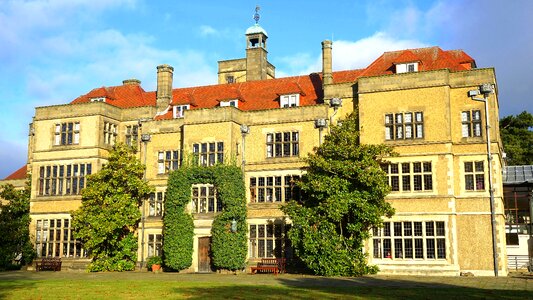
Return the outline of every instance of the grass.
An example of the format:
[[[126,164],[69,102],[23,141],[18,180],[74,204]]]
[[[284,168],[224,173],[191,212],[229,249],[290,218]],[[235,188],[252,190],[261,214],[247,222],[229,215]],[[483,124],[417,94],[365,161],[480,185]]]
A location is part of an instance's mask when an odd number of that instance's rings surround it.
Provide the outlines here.
[[[355,278],[327,278],[297,275],[251,275],[191,274],[111,273],[39,272],[39,273],[19,271],[0,273],[0,299],[136,299],[161,298],[186,299],[400,299],[533,299],[533,282],[528,285],[530,279],[517,279],[469,278],[432,279],[411,277],[398,277],[390,278],[382,276]]]

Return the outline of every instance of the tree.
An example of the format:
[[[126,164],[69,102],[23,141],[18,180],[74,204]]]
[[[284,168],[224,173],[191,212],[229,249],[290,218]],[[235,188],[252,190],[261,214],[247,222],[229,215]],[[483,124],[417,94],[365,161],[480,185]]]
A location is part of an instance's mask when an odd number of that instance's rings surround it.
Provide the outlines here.
[[[14,262],[18,262],[19,266],[31,263],[35,255],[30,239],[29,229],[30,219],[29,213],[30,207],[30,179],[27,180],[25,190],[16,190],[13,185],[9,184],[0,187],[0,197],[10,202],[4,205],[0,204],[0,269],[7,269],[12,267]]]
[[[381,157],[392,155],[392,150],[384,145],[363,145],[359,143],[359,135],[356,114],[352,113],[340,125],[331,127],[331,132],[320,146],[307,159],[306,173],[299,184],[305,196],[300,202],[292,201],[282,209],[291,219],[293,224],[288,234],[297,256],[316,274],[327,276],[355,276],[377,272],[377,267],[367,265],[366,256],[362,251],[365,240],[369,238],[369,229],[382,225],[382,216],[391,217],[395,210],[384,199],[390,190],[386,180],[386,175],[380,166]]]
[[[533,127],[533,115],[524,110],[523,112],[516,116],[512,115],[504,117],[500,121],[500,132],[505,151],[507,155],[507,163],[510,165],[529,165],[533,164],[533,131],[531,130]]]
[[[92,260],[88,267],[89,271],[117,271],[134,270],[137,259],[137,239],[135,235],[141,216],[140,207],[143,201],[153,190],[143,178],[145,168],[135,156],[131,148],[122,144],[117,144],[110,153],[107,164],[98,173],[88,176],[86,188],[82,190],[82,206],[74,212],[72,224],[75,231],[75,237],[81,239]]]

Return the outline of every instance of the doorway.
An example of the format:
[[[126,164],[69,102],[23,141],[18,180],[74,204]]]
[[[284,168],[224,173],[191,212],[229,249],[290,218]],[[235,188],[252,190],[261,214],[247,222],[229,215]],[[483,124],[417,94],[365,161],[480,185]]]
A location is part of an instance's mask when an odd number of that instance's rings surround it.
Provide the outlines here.
[[[211,237],[199,237],[198,240],[198,272],[212,272],[211,259]]]

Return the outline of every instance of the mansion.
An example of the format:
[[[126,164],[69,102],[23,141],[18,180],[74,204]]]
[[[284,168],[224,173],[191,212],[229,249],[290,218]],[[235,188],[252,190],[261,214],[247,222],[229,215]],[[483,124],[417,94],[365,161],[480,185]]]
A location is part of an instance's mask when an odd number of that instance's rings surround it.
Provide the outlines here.
[[[173,67],[165,64],[157,66],[157,91],[145,91],[138,79],[126,79],[120,85],[96,88],[68,103],[37,108],[30,127],[28,165],[6,179],[24,178],[26,172],[31,174],[31,231],[38,256],[62,257],[64,266],[86,263],[88,259],[81,243],[72,237],[70,212],[79,208],[87,176],[102,169],[114,144],[119,142],[136,146],[138,159],[146,165],[146,179],[156,190],[142,207],[144,219],[138,229],[139,263],[145,262],[148,257],[161,254],[164,237],[162,233],[166,185],[169,173],[179,168],[185,155],[194,155],[203,166],[233,161],[243,168],[246,189],[249,266],[264,257],[291,255],[290,249],[284,249],[288,221],[279,208],[299,194],[295,182],[302,175],[305,157],[321,144],[330,127],[353,111],[359,115],[360,141],[365,144],[385,144],[394,148],[398,155],[387,159],[389,163],[384,166],[392,190],[386,199],[395,209],[395,215],[385,220],[383,228],[375,229],[364,247],[370,264],[377,265],[383,274],[458,275],[462,272],[471,272],[476,275],[493,275],[495,263],[501,276],[506,274],[506,240],[502,180],[502,144],[500,138],[496,75],[494,68],[478,68],[473,58],[461,50],[445,50],[435,47],[385,52],[364,69],[332,71],[332,41],[322,41],[322,70],[306,75],[276,78],[275,67],[267,60],[267,32],[256,23],[245,31],[245,58],[218,61],[218,83],[214,85],[177,88],[173,86]],[[207,272],[211,271],[209,252],[212,220],[220,208],[213,184],[193,185],[189,210],[194,219],[194,255],[190,272]],[[486,125],[484,103],[472,100],[468,92],[477,89],[487,83],[495,91],[487,95],[490,117]],[[491,209],[489,193],[491,184],[494,192],[496,245],[494,254],[491,230]],[[488,164],[486,135],[489,125],[492,165]]]

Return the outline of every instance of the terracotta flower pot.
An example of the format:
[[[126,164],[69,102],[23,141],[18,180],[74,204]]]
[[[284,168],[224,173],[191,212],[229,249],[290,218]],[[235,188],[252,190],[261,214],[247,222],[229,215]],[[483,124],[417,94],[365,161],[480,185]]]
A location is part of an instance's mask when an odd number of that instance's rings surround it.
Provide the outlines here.
[[[152,272],[156,272],[160,270],[161,269],[161,265],[157,264],[153,264],[151,267]]]

